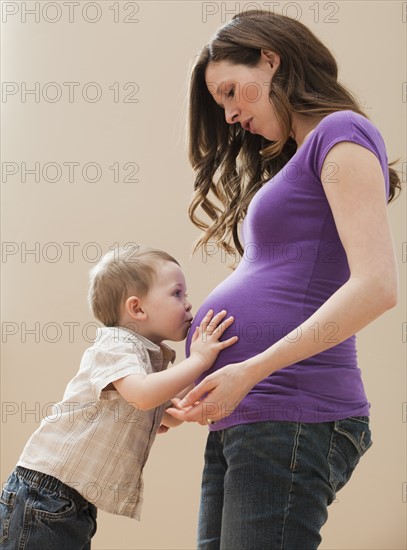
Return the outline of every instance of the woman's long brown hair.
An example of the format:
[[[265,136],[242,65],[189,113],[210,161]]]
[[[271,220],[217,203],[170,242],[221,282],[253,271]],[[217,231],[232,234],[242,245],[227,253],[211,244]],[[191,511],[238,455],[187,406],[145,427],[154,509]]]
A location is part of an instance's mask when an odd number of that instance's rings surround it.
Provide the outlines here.
[[[194,224],[205,231],[195,248],[214,242],[228,253],[233,253],[235,249],[242,255],[243,251],[238,234],[238,226],[245,215],[250,201],[259,188],[283,167],[293,155],[298,147],[290,136],[293,112],[308,116],[324,116],[340,110],[351,110],[368,118],[350,92],[337,81],[338,66],[331,53],[306,26],[292,18],[259,10],[254,10],[238,14],[220,29],[208,45],[203,48],[193,69],[190,83],[189,124],[189,159],[196,173],[193,196],[189,209],[189,215]],[[214,100],[205,83],[205,72],[209,61],[225,61],[254,67],[259,61],[261,49],[274,51],[280,55],[280,66],[275,74],[269,93],[284,137],[272,143],[259,135],[252,135],[239,125],[226,123],[223,110]],[[390,184],[389,203],[396,195],[396,191],[400,189],[400,180],[395,170],[389,166]],[[199,218],[195,213],[200,206],[210,219],[209,223]]]

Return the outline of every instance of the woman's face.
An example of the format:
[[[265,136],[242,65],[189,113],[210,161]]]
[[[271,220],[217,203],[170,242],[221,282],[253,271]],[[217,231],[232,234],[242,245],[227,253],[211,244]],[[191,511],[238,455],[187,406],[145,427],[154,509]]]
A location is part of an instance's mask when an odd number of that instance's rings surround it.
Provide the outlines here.
[[[254,134],[259,134],[271,141],[275,141],[283,136],[276,117],[274,107],[269,98],[270,83],[279,63],[278,55],[270,56],[262,52],[259,62],[254,68],[240,64],[233,64],[227,61],[209,61],[205,75],[205,80],[209,91],[215,100],[225,110],[225,119],[229,124],[240,123],[244,129]]]

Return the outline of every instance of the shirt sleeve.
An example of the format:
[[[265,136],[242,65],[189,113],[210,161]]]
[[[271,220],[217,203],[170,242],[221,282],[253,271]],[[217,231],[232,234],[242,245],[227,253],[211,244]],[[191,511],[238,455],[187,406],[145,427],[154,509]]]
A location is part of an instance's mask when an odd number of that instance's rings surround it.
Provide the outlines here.
[[[381,165],[385,181],[387,196],[389,192],[389,183],[388,160],[385,146],[383,138],[379,131],[369,119],[352,111],[340,111],[331,114],[323,119],[319,125],[318,132],[315,143],[315,164],[316,176],[320,176],[323,164],[328,153],[337,143],[345,141],[356,143],[370,150],[378,159]]]
[[[151,370],[150,362],[148,356],[147,351],[131,342],[125,342],[121,341],[112,344],[107,347],[95,348],[88,352],[92,354],[89,358],[91,365],[91,372],[90,381],[94,388],[98,400],[100,398],[102,390],[109,384],[119,379],[132,374],[149,374]]]

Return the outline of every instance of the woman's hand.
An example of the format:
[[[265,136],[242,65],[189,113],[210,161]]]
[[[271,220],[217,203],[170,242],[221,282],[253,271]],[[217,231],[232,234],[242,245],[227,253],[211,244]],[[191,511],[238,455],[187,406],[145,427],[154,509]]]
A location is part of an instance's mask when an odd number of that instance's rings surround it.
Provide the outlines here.
[[[231,415],[241,401],[253,387],[250,383],[246,371],[247,364],[244,362],[225,366],[207,377],[186,395],[182,400],[175,403],[176,407],[167,408],[166,412],[181,420],[189,422],[197,422],[203,425],[207,425],[208,420],[217,421]]]

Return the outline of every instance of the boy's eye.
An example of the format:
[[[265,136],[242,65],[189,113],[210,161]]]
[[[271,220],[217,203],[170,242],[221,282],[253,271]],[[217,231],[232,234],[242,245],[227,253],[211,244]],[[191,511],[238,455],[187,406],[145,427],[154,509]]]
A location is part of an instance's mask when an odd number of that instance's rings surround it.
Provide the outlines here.
[[[176,290],[174,293],[175,296],[179,297],[181,295],[181,291],[180,290]]]

